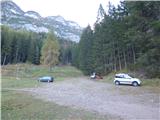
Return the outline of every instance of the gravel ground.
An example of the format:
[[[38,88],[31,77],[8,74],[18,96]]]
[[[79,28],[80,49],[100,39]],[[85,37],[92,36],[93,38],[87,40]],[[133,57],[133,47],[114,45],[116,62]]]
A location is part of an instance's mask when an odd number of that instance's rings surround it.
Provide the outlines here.
[[[59,82],[49,83],[45,83],[41,87],[35,88],[30,88],[24,89],[22,90],[27,91],[34,95],[35,97],[46,101],[50,101],[60,105],[67,106],[78,109],[83,109],[91,111],[96,112],[103,115],[111,115],[118,119],[135,120],[139,119],[142,120],[147,120],[145,119],[152,120],[159,120],[160,118],[160,93],[159,88],[145,87],[144,86],[138,87],[127,86],[125,85],[116,86],[113,84],[104,83],[90,80],[88,78],[82,77],[80,78],[73,78]]]

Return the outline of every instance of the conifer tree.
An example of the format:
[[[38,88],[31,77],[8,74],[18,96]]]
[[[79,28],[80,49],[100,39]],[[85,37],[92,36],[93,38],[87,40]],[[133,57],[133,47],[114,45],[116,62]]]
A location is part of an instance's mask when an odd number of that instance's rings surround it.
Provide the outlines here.
[[[56,37],[54,37],[56,36],[50,33],[49,32],[46,41],[45,39],[43,46],[42,45],[41,56],[42,54],[41,59],[41,63],[49,66],[50,70],[53,69],[51,68],[58,64],[59,60],[58,61],[59,55],[59,44]]]
[[[84,73],[85,74],[89,74],[93,71],[93,67],[91,66],[93,66],[92,53],[93,33],[90,26],[87,26],[87,28],[85,28],[82,34],[81,39],[79,45],[79,67]]]
[[[96,23],[100,23],[104,18],[106,14],[104,9],[101,3],[99,6],[99,7],[97,15],[97,18]]]

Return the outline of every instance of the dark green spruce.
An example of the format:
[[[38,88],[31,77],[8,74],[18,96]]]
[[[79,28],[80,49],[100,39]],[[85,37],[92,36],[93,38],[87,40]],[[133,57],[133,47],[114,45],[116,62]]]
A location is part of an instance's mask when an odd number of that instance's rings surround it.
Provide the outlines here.
[[[149,77],[160,77],[160,35],[160,2],[150,1],[139,1],[135,2],[131,1],[132,2],[122,2],[116,7],[115,7],[109,3],[109,8],[108,13],[104,13],[104,10],[101,4],[98,13],[98,17],[91,36],[88,31],[92,31],[89,27],[86,27],[82,34],[80,42],[78,46],[79,51],[78,55],[79,55],[79,67],[85,74],[89,74],[94,71],[100,74],[105,75],[113,71],[117,72],[117,71],[125,69],[128,70],[136,71],[140,73],[144,74]]]

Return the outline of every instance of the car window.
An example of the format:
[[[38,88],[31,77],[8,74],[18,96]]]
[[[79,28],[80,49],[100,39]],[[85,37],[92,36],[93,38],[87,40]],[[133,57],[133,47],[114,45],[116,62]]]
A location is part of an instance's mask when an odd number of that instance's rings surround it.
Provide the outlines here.
[[[133,77],[127,76],[125,77],[127,78],[131,78]]]
[[[115,76],[115,78],[124,78],[124,76],[122,75],[119,75]]]
[[[42,77],[45,79],[50,79],[50,77]]]

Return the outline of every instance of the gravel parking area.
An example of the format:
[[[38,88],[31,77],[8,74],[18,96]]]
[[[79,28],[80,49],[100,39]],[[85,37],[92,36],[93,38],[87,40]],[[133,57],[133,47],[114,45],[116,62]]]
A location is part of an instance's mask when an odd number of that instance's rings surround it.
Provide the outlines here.
[[[135,120],[139,119],[142,120],[147,120],[145,119],[152,120],[159,120],[160,118],[160,93],[159,88],[145,87],[144,86],[138,87],[127,86],[125,85],[116,86],[113,84],[106,83],[94,81],[89,79],[85,77],[80,77],[82,78],[73,78],[65,80],[60,82],[46,83],[40,87],[36,88],[32,88],[22,89],[26,91],[27,91],[35,96],[36,98],[41,99],[46,101],[50,101],[60,105],[67,106],[78,109],[83,109],[95,112],[97,112],[103,115],[111,115],[118,119]]]

